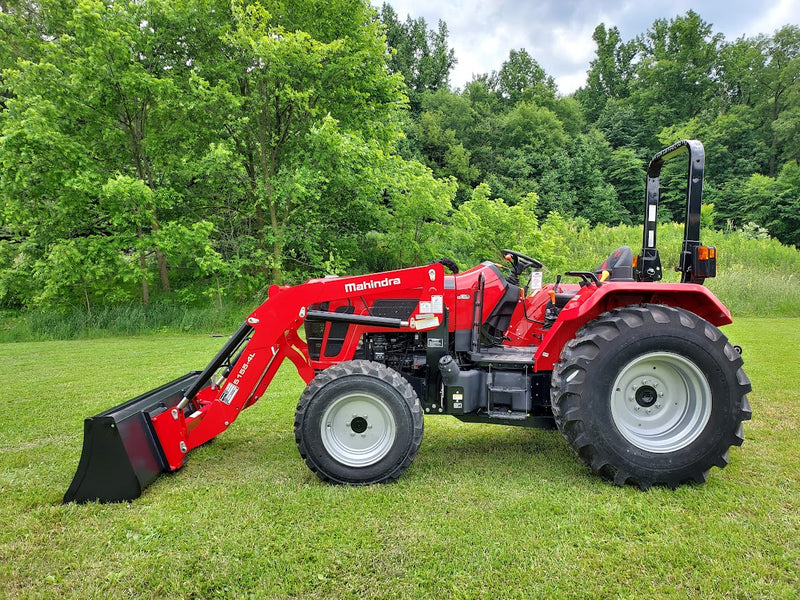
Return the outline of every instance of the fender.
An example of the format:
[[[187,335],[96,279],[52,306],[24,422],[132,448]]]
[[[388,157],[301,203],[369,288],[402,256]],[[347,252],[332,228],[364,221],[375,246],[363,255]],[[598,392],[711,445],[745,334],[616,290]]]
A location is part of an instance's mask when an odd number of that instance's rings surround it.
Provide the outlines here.
[[[579,328],[604,313],[622,306],[649,304],[660,304],[684,309],[692,312],[717,327],[732,323],[731,313],[712,292],[700,284],[684,283],[607,282],[599,286],[591,285],[582,287],[562,310],[557,321],[545,336],[534,356],[536,371],[552,370],[560,355],[561,350],[568,341],[574,338]]]

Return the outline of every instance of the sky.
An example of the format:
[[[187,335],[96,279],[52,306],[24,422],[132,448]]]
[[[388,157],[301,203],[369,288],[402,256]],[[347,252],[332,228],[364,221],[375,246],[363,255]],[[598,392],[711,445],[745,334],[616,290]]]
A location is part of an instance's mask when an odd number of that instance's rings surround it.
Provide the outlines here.
[[[412,18],[424,17],[430,29],[435,29],[439,20],[443,20],[448,26],[450,48],[454,49],[457,61],[450,78],[451,87],[463,87],[475,75],[499,70],[511,50],[523,48],[555,79],[560,93],[566,95],[584,85],[590,61],[594,58],[596,48],[592,35],[596,25],[603,23],[609,28],[616,25],[624,42],[644,32],[659,18],[672,19],[693,9],[707,23],[711,24],[713,33],[721,33],[729,42],[743,36],[753,37],[761,33],[771,35],[785,24],[800,25],[800,0],[662,0],[658,3],[627,0],[387,0],[403,22],[409,14]],[[373,5],[380,7],[384,0],[372,0]]]

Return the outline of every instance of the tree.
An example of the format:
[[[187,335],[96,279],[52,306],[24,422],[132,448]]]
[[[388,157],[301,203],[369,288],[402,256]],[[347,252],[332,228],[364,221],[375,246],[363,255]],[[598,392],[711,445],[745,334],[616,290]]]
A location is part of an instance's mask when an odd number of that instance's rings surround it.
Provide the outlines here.
[[[387,179],[386,193],[388,198],[388,210],[385,218],[392,223],[385,233],[373,237],[379,250],[375,255],[365,258],[373,264],[373,270],[406,267],[430,262],[450,253],[443,240],[442,230],[448,223],[456,188],[455,179],[435,180],[429,170],[419,163],[396,158],[384,167],[384,175]]]
[[[778,238],[782,243],[800,246],[800,166],[797,161],[793,160],[784,164],[776,181],[777,195],[773,197],[770,207],[770,218],[766,225],[771,234]]]
[[[406,84],[412,113],[416,115],[420,112],[424,93],[448,89],[449,75],[456,62],[454,50],[448,47],[448,31],[446,23],[440,20],[436,30],[429,29],[424,18],[420,17],[415,19],[408,16],[405,22],[400,22],[394,9],[388,4],[383,3],[380,13],[380,19],[385,28],[386,41],[391,51],[389,66],[392,73],[401,73]]]
[[[635,71],[634,64],[639,49],[634,40],[623,44],[619,30],[616,26],[606,29],[605,24],[601,23],[595,29],[593,33],[593,39],[597,45],[596,58],[591,61],[589,70],[587,74],[587,86],[576,92],[576,96],[586,108],[592,120],[596,120],[606,103],[610,99],[624,99],[630,95],[630,87]]]
[[[471,265],[484,260],[497,260],[501,258],[501,251],[506,248],[515,249],[538,258],[546,263],[553,253],[554,242],[544,238],[541,233],[536,215],[537,195],[530,193],[517,206],[510,206],[499,198],[492,198],[491,188],[486,184],[480,184],[475,188],[471,199],[460,206],[454,217],[453,245],[457,257],[462,263]]]
[[[763,101],[764,89],[759,85],[758,80],[762,76],[766,62],[765,50],[767,38],[763,34],[751,39],[740,38],[732,42],[726,42],[721,45],[718,60],[717,74],[720,83],[721,103],[720,109],[723,113],[733,106],[746,106],[753,107]]]
[[[503,63],[499,72],[496,77],[496,88],[499,95],[511,105],[514,105],[521,101],[529,101],[541,98],[551,98],[555,96],[556,90],[555,82],[523,47],[518,50],[510,50],[508,59]]]
[[[309,143],[329,115],[335,122],[335,129],[325,129],[327,135],[338,135],[356,141],[356,146],[372,153],[369,169],[374,172],[383,155],[390,152],[399,135],[395,114],[404,102],[400,77],[388,74],[385,41],[371,7],[362,0],[317,1],[288,6],[277,3],[251,4],[234,3],[230,33],[225,36],[225,55],[231,57],[220,82],[212,82],[224,111],[224,127],[238,163],[247,207],[255,216],[254,229],[272,282],[282,282],[287,254],[303,262],[306,252],[300,242],[309,231],[306,219],[309,206],[324,202],[332,214],[353,203],[377,202],[378,196],[372,188],[332,189],[329,178],[321,176],[320,154],[310,155]],[[367,217],[375,214],[376,208],[366,208]]]
[[[777,168],[777,163],[781,155],[779,144],[782,132],[786,131],[787,118],[781,119],[782,113],[790,108],[789,102],[800,100],[800,39],[800,27],[787,25],[776,32],[767,44],[766,51],[767,62],[760,82],[769,92],[770,96],[767,103],[769,110],[769,121],[771,125],[771,150],[769,174],[775,176]],[[797,109],[796,103],[793,109]]]
[[[604,180],[613,186],[617,198],[632,222],[637,223],[640,218],[640,214],[643,209],[643,202],[645,187],[645,179],[644,162],[631,147],[622,147],[611,151],[603,162],[602,168],[604,175]],[[626,221],[624,214],[622,214],[620,220]]]
[[[24,243],[29,261],[48,255],[61,241],[79,238],[102,239],[118,253],[136,258],[143,303],[150,302],[150,257],[154,257],[161,290],[168,294],[171,289],[168,259],[160,244],[169,241],[163,227],[188,215],[186,210],[177,215],[175,208],[182,198],[180,174],[175,171],[176,164],[185,165],[188,157],[183,152],[201,132],[195,124],[200,122],[178,98],[186,100],[189,67],[182,56],[164,50],[174,47],[178,32],[186,30],[187,4],[169,4],[159,1],[105,4],[88,0],[81,2],[43,37],[38,62],[18,60],[14,69],[8,70],[13,97],[9,100],[0,141],[0,159],[4,167],[0,182],[8,217],[6,223]],[[95,253],[97,259],[108,259],[111,277],[118,272],[122,288],[131,279],[117,269],[118,257],[110,253]]]
[[[714,99],[719,97],[716,67],[722,35],[713,33],[710,25],[702,20],[698,14],[690,10],[685,15],[671,20],[657,19],[646,33],[638,38],[641,56],[637,69],[637,84],[634,90],[635,100],[646,115],[660,127],[682,122],[696,116],[712,107]]]

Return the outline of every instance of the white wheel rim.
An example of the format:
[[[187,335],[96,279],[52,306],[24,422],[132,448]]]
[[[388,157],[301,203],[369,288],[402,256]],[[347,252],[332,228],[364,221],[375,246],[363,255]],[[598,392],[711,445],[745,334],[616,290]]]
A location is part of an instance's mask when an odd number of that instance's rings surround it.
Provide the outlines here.
[[[342,395],[333,401],[323,414],[321,422],[321,437],[323,445],[332,458],[346,466],[355,467],[365,467],[375,464],[388,454],[396,438],[396,425],[395,420],[386,403],[377,396],[363,392]]]
[[[705,376],[695,364],[681,355],[665,352],[656,352],[639,356],[624,367],[617,377],[612,389],[611,414],[615,425],[625,439],[640,449],[655,453],[667,453],[683,449],[697,439],[708,423],[712,410],[712,396],[709,384]]]

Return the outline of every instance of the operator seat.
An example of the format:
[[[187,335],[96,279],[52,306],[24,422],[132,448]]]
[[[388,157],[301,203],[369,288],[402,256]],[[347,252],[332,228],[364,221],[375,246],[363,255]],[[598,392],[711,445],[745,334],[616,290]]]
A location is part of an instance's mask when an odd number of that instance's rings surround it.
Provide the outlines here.
[[[611,253],[607,259],[595,270],[595,274],[599,277],[604,270],[609,272],[610,274],[607,280],[622,281],[633,281],[633,253],[630,247],[626,246],[622,246]]]
[[[521,287],[505,281],[505,288],[504,293],[490,313],[481,327],[482,341],[490,346],[500,346],[505,338],[505,334],[509,327],[513,314],[520,300]]]

